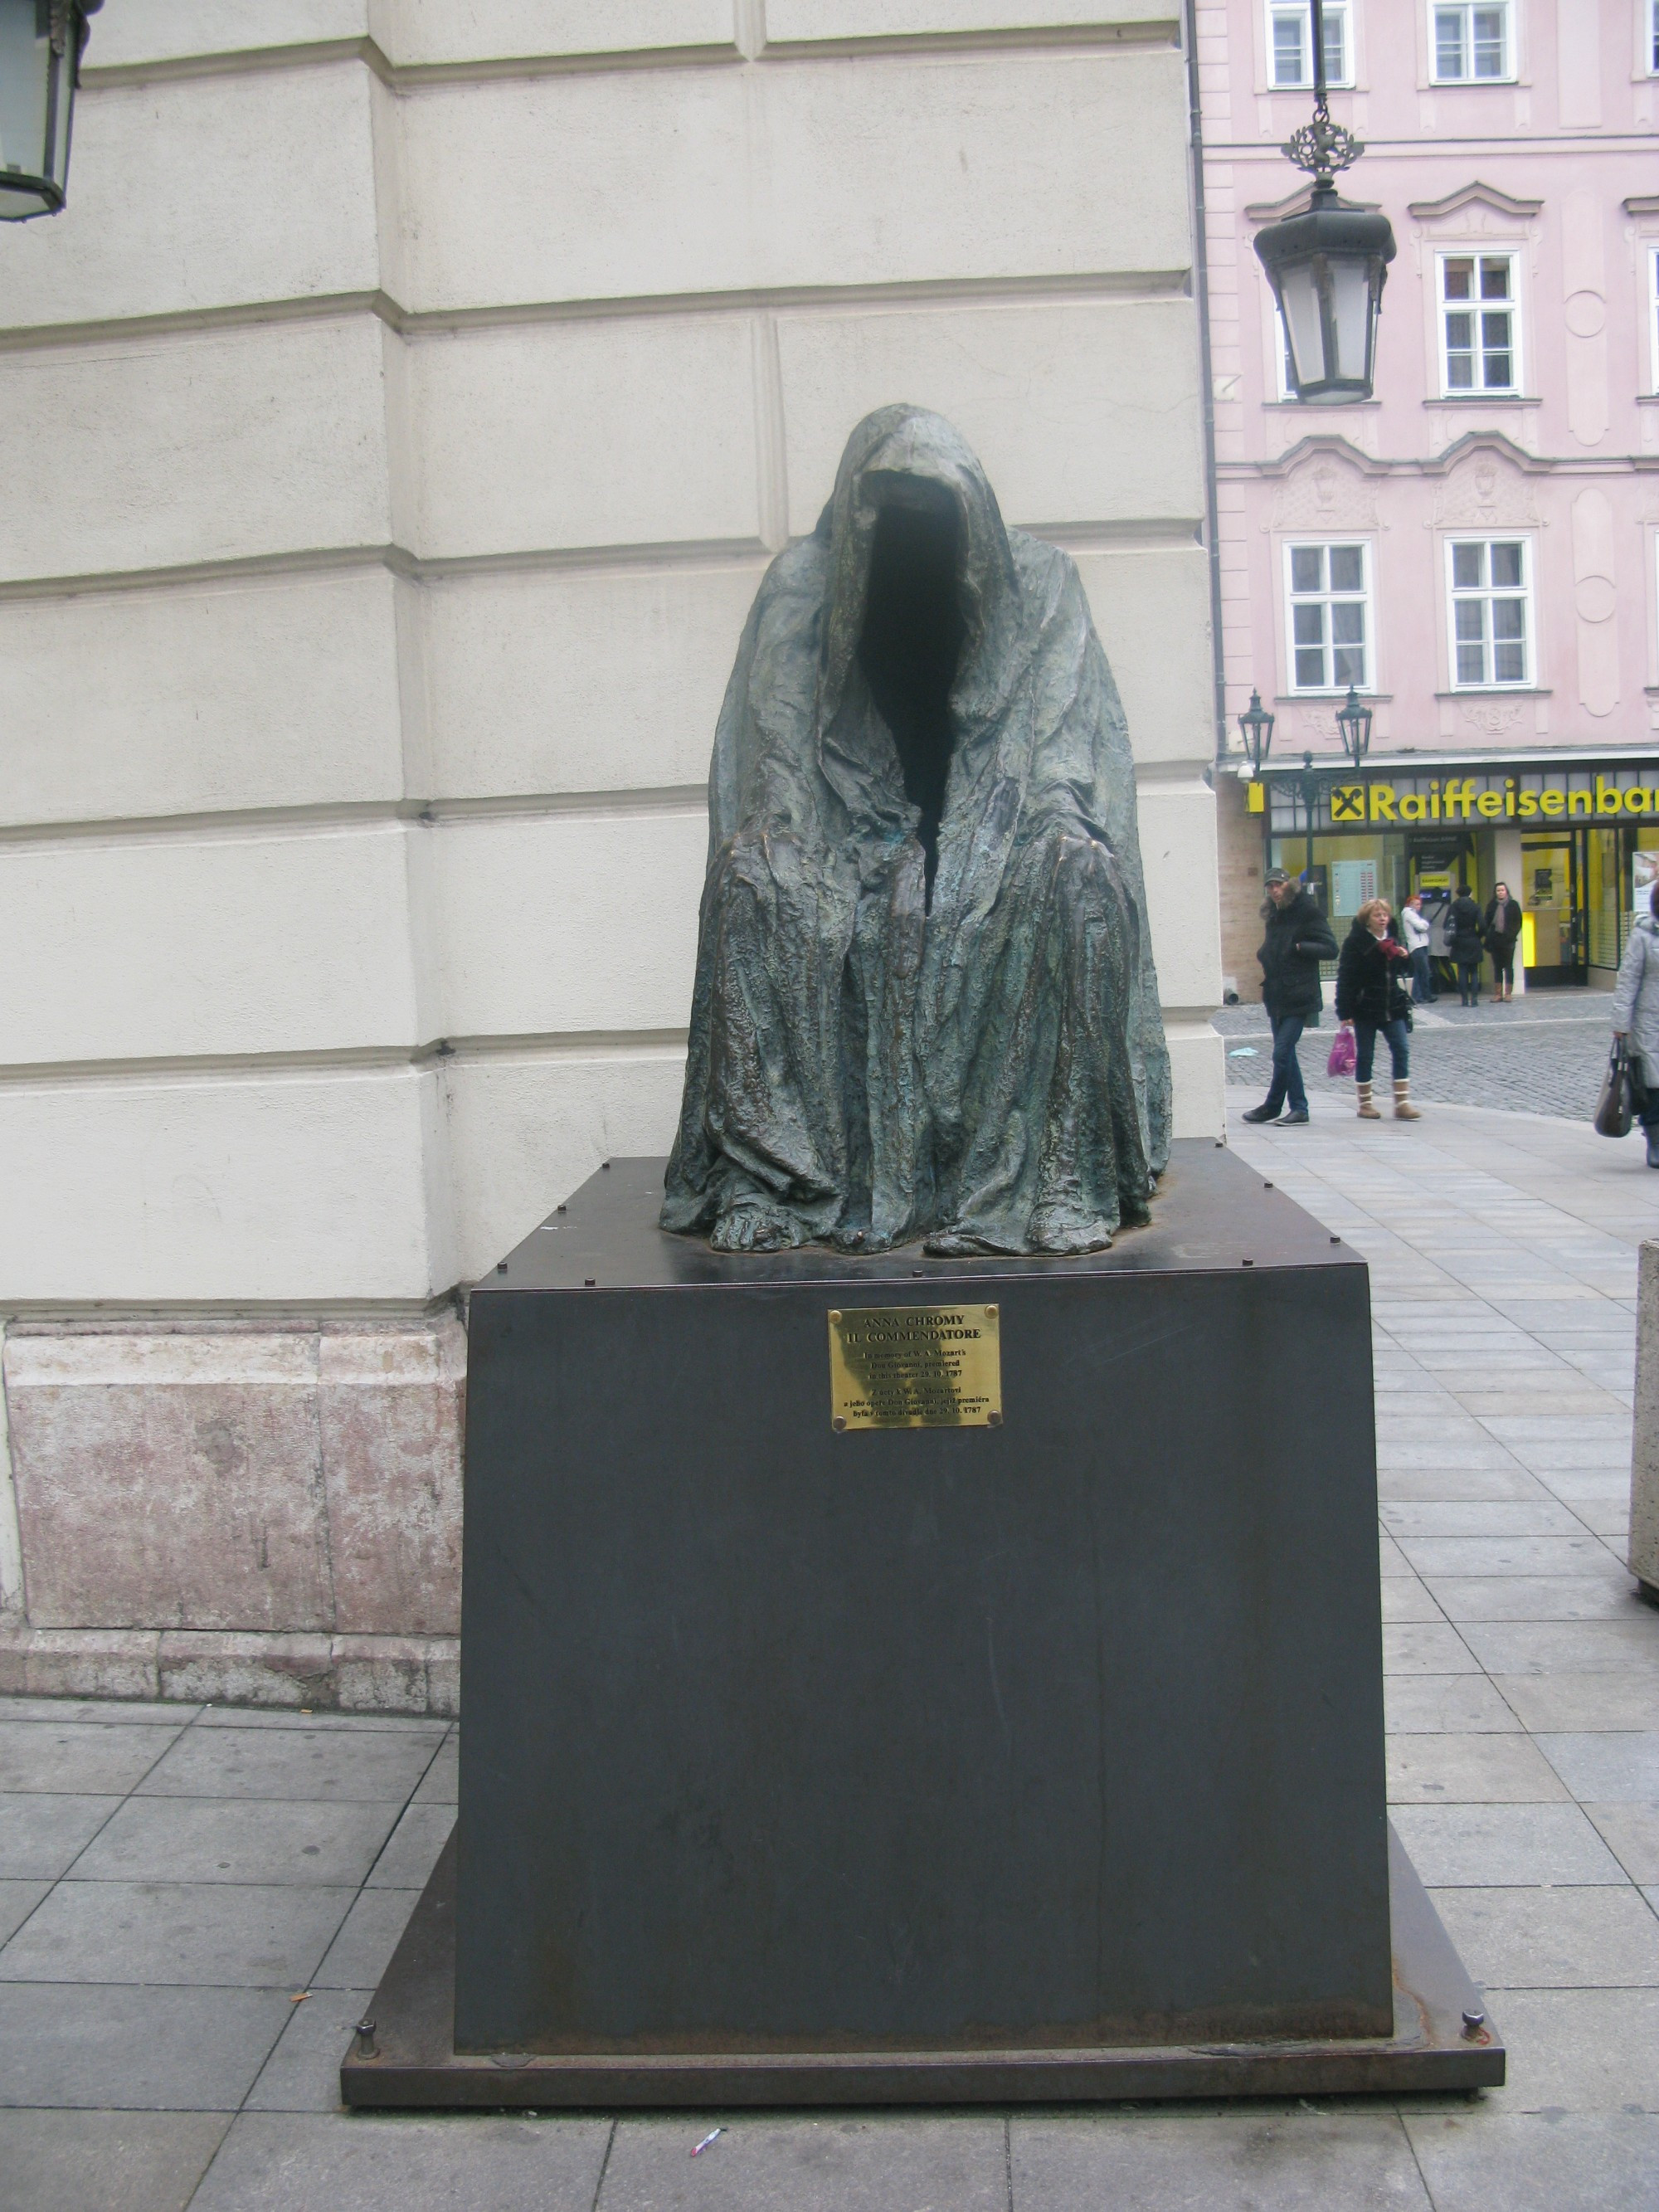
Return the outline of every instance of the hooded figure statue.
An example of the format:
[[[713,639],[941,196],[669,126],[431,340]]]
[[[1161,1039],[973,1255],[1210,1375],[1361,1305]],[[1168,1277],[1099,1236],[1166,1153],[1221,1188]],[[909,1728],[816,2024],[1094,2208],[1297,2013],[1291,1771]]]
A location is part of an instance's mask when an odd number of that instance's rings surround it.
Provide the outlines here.
[[[950,423],[921,409],[896,404],[867,416],[848,439],[833,495],[813,534],[773,561],[750,612],[716,732],[709,784],[710,834],[684,1099],[661,1223],[728,1251],[770,1251],[817,1239],[867,1252],[925,1237],[932,1254],[1073,1254],[1104,1249],[1121,1223],[1143,1222],[1169,1147],[1170,1073],[1146,921],[1132,763],[1122,712],[1073,560],[1005,524],[980,463]]]

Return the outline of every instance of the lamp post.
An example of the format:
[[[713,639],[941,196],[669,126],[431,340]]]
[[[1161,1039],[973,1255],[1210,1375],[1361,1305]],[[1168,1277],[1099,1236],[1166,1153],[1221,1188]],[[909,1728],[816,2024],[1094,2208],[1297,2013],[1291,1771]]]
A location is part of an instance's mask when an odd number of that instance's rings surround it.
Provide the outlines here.
[[[21,221],[60,211],[64,204],[73,105],[80,58],[88,34],[88,17],[102,5],[102,0],[0,0],[0,221]]]
[[[1320,772],[1315,769],[1311,751],[1304,751],[1303,769],[1299,782],[1304,823],[1306,855],[1304,874],[1310,879],[1314,867],[1315,813],[1320,790]]]
[[[1364,153],[1364,144],[1329,117],[1321,0],[1310,0],[1315,88],[1314,114],[1281,149],[1287,158],[1314,178],[1307,210],[1263,228],[1255,246],[1272,286],[1286,333],[1295,397],[1305,404],[1340,404],[1368,398],[1372,392],[1376,331],[1387,266],[1396,249],[1387,216],[1344,201],[1336,193],[1334,178]]]

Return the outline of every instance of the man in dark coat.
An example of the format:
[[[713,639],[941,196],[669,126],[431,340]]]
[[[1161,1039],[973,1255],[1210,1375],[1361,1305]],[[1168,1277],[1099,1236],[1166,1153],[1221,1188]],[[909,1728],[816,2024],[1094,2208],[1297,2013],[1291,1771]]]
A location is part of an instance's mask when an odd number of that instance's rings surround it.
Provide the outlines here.
[[[1312,891],[1279,868],[1267,876],[1267,901],[1262,910],[1267,933],[1257,955],[1263,972],[1263,1000],[1273,1028],[1273,1074],[1267,1098],[1243,1118],[1258,1123],[1278,1121],[1288,1099],[1285,1123],[1306,1123],[1310,1117],[1296,1048],[1305,1027],[1316,1025],[1323,1006],[1319,963],[1338,958],[1336,941]]]
[[[1481,913],[1467,883],[1462,883],[1449,911],[1446,925],[1447,941],[1457,969],[1461,1005],[1478,1007],[1481,977],[1480,969],[1485,946]]]
[[[1493,998],[1498,1003],[1512,1000],[1514,963],[1516,943],[1522,929],[1522,911],[1504,882],[1499,881],[1484,914],[1484,933],[1494,968]]]

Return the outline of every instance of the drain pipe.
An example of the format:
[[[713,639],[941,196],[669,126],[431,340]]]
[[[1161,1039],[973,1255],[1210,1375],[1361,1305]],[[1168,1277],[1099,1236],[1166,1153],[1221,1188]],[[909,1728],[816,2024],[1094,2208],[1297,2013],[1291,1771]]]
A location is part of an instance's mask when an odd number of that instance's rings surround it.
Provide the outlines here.
[[[1212,630],[1216,758],[1219,762],[1227,750],[1221,579],[1217,501],[1217,466],[1208,283],[1208,268],[1203,145],[1195,0],[1183,0],[1188,100],[1194,237],[1194,270],[1200,346],[1201,396],[1205,476],[1205,525],[1207,545]]]

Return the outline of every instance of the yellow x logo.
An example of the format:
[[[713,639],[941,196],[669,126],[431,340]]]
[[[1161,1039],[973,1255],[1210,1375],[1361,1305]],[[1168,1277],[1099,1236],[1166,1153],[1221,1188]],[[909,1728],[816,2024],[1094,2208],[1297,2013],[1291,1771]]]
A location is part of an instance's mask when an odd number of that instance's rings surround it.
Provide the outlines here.
[[[1365,817],[1365,790],[1363,785],[1333,787],[1330,799],[1330,817],[1333,822],[1344,821],[1364,821]]]

